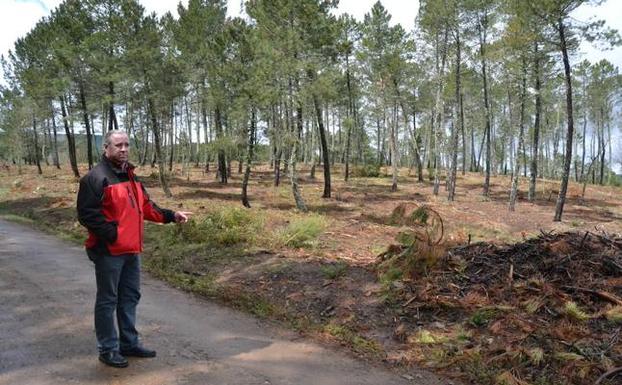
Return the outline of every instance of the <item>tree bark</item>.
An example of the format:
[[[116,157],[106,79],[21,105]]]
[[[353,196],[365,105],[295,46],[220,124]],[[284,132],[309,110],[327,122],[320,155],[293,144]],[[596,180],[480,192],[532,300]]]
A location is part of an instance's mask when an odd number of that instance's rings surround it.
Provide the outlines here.
[[[535,53],[534,66],[535,88],[535,117],[533,137],[532,148],[531,171],[530,187],[529,188],[528,199],[530,202],[534,202],[536,198],[536,182],[538,171],[538,155],[540,130],[541,102],[541,91],[540,68],[540,56],[538,50],[538,42],[535,42]]]
[[[154,147],[155,151],[154,155],[158,163],[159,179],[163,190],[167,198],[173,197],[168,184],[165,175],[165,162],[162,155],[160,137],[158,120],[157,119],[153,101],[149,96],[148,101],[149,112],[151,120],[152,130],[154,137]]]
[[[436,124],[433,124],[432,131],[433,131],[431,136],[434,142],[433,156],[434,168],[434,181],[433,194],[438,195],[440,183],[439,171],[440,163],[440,159],[439,154],[440,150],[439,143],[439,138],[443,124],[444,113],[442,101],[443,83],[442,77],[444,73],[447,51],[448,27],[445,27],[443,42],[441,49],[440,47],[441,63],[440,68],[437,72],[438,82],[435,105],[434,114],[436,118]]]
[[[568,186],[568,182],[572,157],[572,145],[574,134],[572,95],[571,72],[568,55],[565,33],[565,26],[561,17],[558,21],[558,30],[560,41],[564,67],[566,91],[566,102],[567,120],[568,128],[566,142],[566,151],[563,170],[559,192],[557,200],[554,221],[561,221]]]
[[[521,88],[521,94],[520,98],[521,102],[520,106],[519,127],[519,138],[518,147],[515,156],[515,162],[512,179],[512,184],[509,205],[509,211],[515,211],[515,204],[517,197],[520,168],[520,161],[519,161],[521,153],[524,147],[524,130],[525,110],[526,88],[526,64],[525,59],[522,60],[523,72]]]
[[[208,110],[204,102],[203,104],[202,112],[203,118],[203,122],[205,150],[205,155],[204,159],[205,163],[205,173],[209,172],[209,156],[208,145],[210,141],[210,132],[211,116],[208,123]]]
[[[256,127],[256,114],[255,109],[253,106],[251,109],[251,114],[250,129],[248,134],[248,138],[246,160],[245,170],[242,185],[242,203],[246,208],[251,208],[251,206],[248,197],[248,184],[250,176],[253,155],[254,145],[254,139]]]
[[[301,194],[299,189],[296,168],[299,144],[300,144],[303,127],[303,114],[302,105],[300,101],[298,101],[296,111],[296,132],[293,145],[290,154],[290,160],[291,166],[289,170],[293,196],[298,210],[304,212],[308,211],[307,207]]]
[[[86,101],[85,91],[84,89],[84,85],[81,80],[79,83],[79,93],[81,106],[83,114],[83,120],[85,127],[86,131],[87,149],[87,155],[89,171],[93,166],[92,140],[91,130]]]
[[[52,103],[50,103],[51,112],[51,116],[53,132],[53,136],[54,156],[54,164],[58,170],[60,168],[59,156],[58,152],[57,131],[54,110]]]
[[[277,187],[280,185],[281,162],[283,151],[280,149],[276,150],[276,147],[275,149],[276,153],[274,165],[274,174],[275,178],[274,182],[274,186]]]
[[[580,179],[583,180],[584,178],[585,166],[586,146],[586,142],[587,136],[586,138],[587,116],[587,108],[583,107],[583,129],[582,150],[582,155],[581,166]],[[584,89],[584,94],[583,92],[584,97],[587,97]]]
[[[73,173],[76,178],[80,178],[80,175],[77,164],[75,141],[74,137],[70,129],[68,120],[67,116],[67,112],[65,104],[65,100],[63,96],[60,96],[61,112],[62,114],[65,131],[67,137],[68,149],[70,163]]]
[[[599,184],[602,185],[604,184],[605,159],[606,148],[605,139],[605,118],[604,109],[602,105],[600,108],[600,134],[599,132],[600,137],[600,141],[599,146],[602,150],[600,160],[600,167]]]
[[[462,142],[462,168],[461,172],[463,176],[466,175],[466,169],[467,149],[464,119],[464,96],[461,92],[460,99],[460,126]]]
[[[398,126],[398,108],[397,103],[394,103],[393,109],[392,120],[390,124],[390,139],[391,153],[392,175],[392,184],[391,191],[393,192],[397,191],[397,185],[399,173],[398,167],[399,157],[397,146]]]
[[[347,182],[349,178],[350,171],[349,170],[350,150],[351,142],[351,137],[352,129],[354,125],[354,106],[351,83],[350,74],[349,57],[348,53],[345,58],[346,60],[346,81],[348,96],[348,125],[346,128],[347,132],[346,137],[346,145],[344,157],[345,169],[344,176],[344,180]]]
[[[322,113],[317,96],[318,95],[313,94],[313,100],[321,143],[323,160],[324,176],[324,191],[322,197],[325,198],[331,198],[331,186],[330,163],[329,154],[323,121],[322,117]]]
[[[222,184],[227,184],[227,172],[226,157],[224,148],[218,148],[218,172],[220,176],[220,180]],[[218,139],[222,139],[223,135],[222,119],[220,106],[216,104],[215,111],[215,120],[216,134]]]
[[[114,96],[115,94],[114,89],[114,85],[112,81],[110,81],[109,84],[109,95],[110,99],[109,104],[109,119],[108,130],[118,130],[119,128],[117,118],[114,107]]]
[[[488,90],[486,66],[485,47],[487,40],[488,15],[486,10],[477,24],[480,40],[480,59],[481,59],[485,112],[485,132],[484,134],[486,142],[486,161],[485,178],[483,190],[483,195],[488,197],[490,186],[491,162],[491,123],[490,104],[488,96]]]
[[[452,159],[448,185],[448,201],[454,201],[457,172],[458,140],[458,130],[460,125],[458,122],[452,126]],[[456,103],[455,120],[461,121],[462,118],[461,113],[461,99],[462,101],[461,92],[461,48],[459,27],[456,27],[456,34],[456,91],[455,89]]]
[[[170,119],[169,142],[169,150],[168,169],[172,174],[173,168],[173,164],[175,153],[175,105],[172,101],[171,106],[170,114],[171,113]]]
[[[39,176],[40,175],[42,175],[42,171],[39,158],[39,153],[38,136],[36,127],[37,121],[36,123],[36,118],[33,113],[32,128],[33,126],[34,144],[35,147],[34,152],[34,157],[35,163],[37,167]]]

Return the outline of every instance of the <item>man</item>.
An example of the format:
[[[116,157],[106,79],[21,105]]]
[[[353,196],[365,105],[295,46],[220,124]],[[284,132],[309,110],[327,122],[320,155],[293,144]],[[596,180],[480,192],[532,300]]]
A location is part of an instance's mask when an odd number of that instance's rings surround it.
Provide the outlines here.
[[[135,325],[136,317],[136,307],[140,298],[140,265],[139,254],[143,249],[144,219],[161,223],[178,222],[185,223],[191,213],[162,209],[152,202],[143,186],[134,175],[134,166],[128,162],[129,150],[129,140],[126,133],[117,130],[106,133],[104,141],[104,153],[99,164],[80,180],[77,202],[78,217],[81,224],[89,230],[89,236],[85,244],[87,254],[95,265],[97,291],[95,307],[95,328],[100,361],[107,365],[115,367],[128,367],[127,356],[142,357],[156,357],[156,352],[141,346]],[[119,331],[118,336],[115,326],[115,312]]]

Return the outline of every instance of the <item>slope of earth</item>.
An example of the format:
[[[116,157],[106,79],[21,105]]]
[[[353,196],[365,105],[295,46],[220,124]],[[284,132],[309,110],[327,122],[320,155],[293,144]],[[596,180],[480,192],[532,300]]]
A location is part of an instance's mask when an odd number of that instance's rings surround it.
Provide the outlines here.
[[[458,177],[456,200],[448,203],[445,196],[433,196],[431,182],[418,183],[413,176],[400,176],[398,192],[390,192],[390,178],[353,178],[345,184],[339,174],[333,175],[333,199],[321,199],[323,182],[301,171],[301,190],[312,215],[296,212],[288,180],[275,188],[272,174],[265,165],[254,168],[249,190],[252,210],[240,209],[241,175],[234,173],[226,186],[214,181],[214,176],[193,168],[188,175],[177,170],[172,179],[173,199],[165,198],[157,184],[157,174],[147,167],[140,172],[154,200],[163,207],[182,208],[195,212],[195,220],[187,227],[149,226],[145,265],[152,273],[178,287],[204,294],[261,316],[280,319],[306,335],[345,347],[360,357],[403,368],[414,364],[425,365],[473,384],[593,384],[598,377],[622,364],[618,340],[620,325],[617,303],[620,281],[618,239],[613,235],[622,232],[619,187],[588,186],[583,198],[580,186],[571,183],[562,222],[552,223],[557,183],[539,179],[536,201],[530,204],[521,193],[515,212],[508,212],[509,177],[493,177],[490,197],[481,196],[482,176],[473,173]],[[38,177],[33,169],[0,173],[0,213],[34,219],[35,225],[52,227],[71,239],[83,239],[85,233],[75,219],[76,181],[65,171],[60,173],[50,168]],[[384,265],[377,255],[403,251],[400,235],[406,228],[391,224],[392,212],[400,204],[431,207],[444,220],[443,242],[429,250],[423,268]],[[303,232],[319,223],[319,231],[300,242],[291,242],[299,234],[290,227],[302,222]],[[616,383],[615,376],[601,383]],[[523,191],[528,182],[521,180]]]

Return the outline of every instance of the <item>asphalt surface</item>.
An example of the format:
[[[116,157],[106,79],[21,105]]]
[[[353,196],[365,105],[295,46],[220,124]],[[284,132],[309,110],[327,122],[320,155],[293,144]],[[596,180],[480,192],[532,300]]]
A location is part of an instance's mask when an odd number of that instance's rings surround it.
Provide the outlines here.
[[[109,368],[98,361],[93,326],[93,311],[95,292],[94,266],[87,258],[82,248],[24,226],[0,220],[0,385],[87,384],[129,384],[136,385],[175,384],[340,385],[358,384],[389,385],[443,385],[453,383],[423,371],[410,371],[407,375],[389,372],[301,338],[294,333],[171,287],[142,273],[142,298],[138,310],[138,327],[145,345],[158,351],[158,356],[153,359],[130,358],[130,367],[122,369]]]

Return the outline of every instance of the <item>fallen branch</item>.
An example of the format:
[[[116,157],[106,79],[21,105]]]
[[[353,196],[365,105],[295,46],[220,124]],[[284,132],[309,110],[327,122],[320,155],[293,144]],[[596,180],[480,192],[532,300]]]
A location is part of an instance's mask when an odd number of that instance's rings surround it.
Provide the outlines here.
[[[600,240],[604,243],[610,245],[610,246],[614,246],[618,248],[622,248],[622,241],[619,239],[611,239],[605,232],[601,230],[601,231],[604,235],[599,234],[595,233],[590,234],[594,235]]]
[[[402,307],[405,307],[409,305],[416,299],[417,299],[417,296],[414,296],[412,297],[403,304],[402,303]]]
[[[583,237],[579,247],[583,249],[584,243],[589,235],[590,235],[590,232],[588,231],[586,231],[585,235]]]
[[[605,373],[601,376],[598,379],[595,383],[594,385],[598,385],[607,378],[611,376],[613,376],[619,373],[622,373],[622,367],[617,367],[619,368],[615,368]]]
[[[593,290],[585,288],[578,287],[572,286],[561,286],[565,290],[579,291],[595,295],[615,304],[622,306],[622,300],[616,296],[610,293],[602,291]]]

